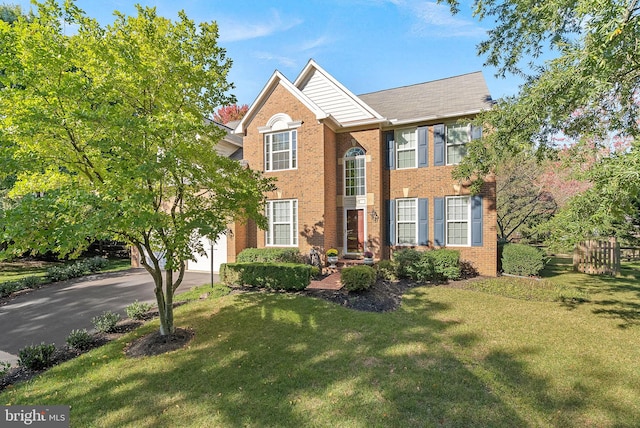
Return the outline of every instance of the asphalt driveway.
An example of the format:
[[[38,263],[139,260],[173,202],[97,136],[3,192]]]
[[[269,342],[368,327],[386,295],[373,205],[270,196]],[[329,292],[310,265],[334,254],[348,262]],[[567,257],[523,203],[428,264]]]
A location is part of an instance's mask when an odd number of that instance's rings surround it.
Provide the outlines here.
[[[67,335],[74,329],[82,329],[93,330],[91,319],[107,310],[119,313],[122,317],[126,316],[125,307],[135,301],[155,303],[154,287],[151,276],[143,269],[133,269],[123,272],[100,274],[52,284],[16,297],[0,306],[0,361],[7,361],[16,364],[18,351],[25,346],[43,343],[55,343],[57,347],[65,346]],[[210,283],[210,273],[187,272],[178,292],[187,291],[194,286]]]

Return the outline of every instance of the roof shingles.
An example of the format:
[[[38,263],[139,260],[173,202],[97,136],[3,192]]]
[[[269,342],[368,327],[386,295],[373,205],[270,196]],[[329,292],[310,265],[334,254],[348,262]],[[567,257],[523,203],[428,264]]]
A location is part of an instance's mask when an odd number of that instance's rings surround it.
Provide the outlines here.
[[[404,122],[463,116],[467,114],[472,114],[491,108],[492,102],[487,85],[481,72],[475,72],[467,74],[424,83],[396,88],[360,95],[358,97],[377,112],[391,121]]]

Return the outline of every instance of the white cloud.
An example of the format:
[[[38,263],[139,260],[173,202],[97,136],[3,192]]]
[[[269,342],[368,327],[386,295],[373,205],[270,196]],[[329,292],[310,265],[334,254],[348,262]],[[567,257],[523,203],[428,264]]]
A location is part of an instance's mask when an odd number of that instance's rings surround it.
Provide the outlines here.
[[[265,37],[279,32],[283,32],[301,24],[304,20],[297,18],[282,18],[278,12],[274,10],[270,17],[263,18],[258,22],[248,22],[245,20],[240,21],[230,20],[217,20],[220,27],[220,42],[230,42]]]
[[[417,36],[440,37],[480,37],[486,35],[486,30],[471,19],[463,17],[459,14],[455,16],[451,14],[449,6],[433,2],[418,0],[386,0],[394,4],[401,10],[404,10],[413,17],[414,23],[411,27],[412,33]]]
[[[298,50],[303,52],[324,46],[332,42],[332,38],[325,36],[321,36],[314,39],[302,42],[298,48]]]
[[[253,55],[255,58],[266,61],[270,61],[275,62],[285,67],[289,68],[293,68],[297,67],[297,62],[293,59],[285,56],[277,55],[267,52],[254,52]]]

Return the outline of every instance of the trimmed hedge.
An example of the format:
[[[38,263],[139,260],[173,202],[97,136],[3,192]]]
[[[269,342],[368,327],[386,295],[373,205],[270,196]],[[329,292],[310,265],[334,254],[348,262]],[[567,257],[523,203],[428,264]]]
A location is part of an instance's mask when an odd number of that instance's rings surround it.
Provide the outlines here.
[[[236,259],[237,263],[303,263],[305,262],[304,258],[297,248],[248,248],[239,253]]]
[[[411,253],[406,250],[402,253],[405,275],[414,280],[421,282],[454,280],[460,278],[460,258],[459,251],[445,248],[420,252],[413,249]]]
[[[522,276],[536,276],[544,268],[545,260],[545,255],[540,249],[523,244],[505,244],[503,248],[502,257],[502,269],[504,273]]]
[[[307,287],[310,283],[313,275],[317,273],[317,269],[310,265],[295,263],[228,263],[221,265],[220,277],[222,282],[228,286],[237,286],[260,287],[283,290],[301,290]]]
[[[376,270],[370,266],[364,265],[357,265],[359,266],[346,267],[341,270],[341,282],[346,290],[351,291],[359,291],[366,290],[375,284],[376,278]]]

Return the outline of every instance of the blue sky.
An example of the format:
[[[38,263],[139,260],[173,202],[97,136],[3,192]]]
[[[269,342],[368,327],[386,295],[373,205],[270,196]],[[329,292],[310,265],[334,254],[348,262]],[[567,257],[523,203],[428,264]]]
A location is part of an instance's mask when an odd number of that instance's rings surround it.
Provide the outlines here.
[[[234,92],[240,104],[251,104],[276,68],[293,81],[309,59],[313,59],[355,94],[359,94],[434,80],[481,70],[494,99],[515,94],[521,81],[513,76],[503,79],[494,77],[495,69],[483,66],[484,58],[476,56],[476,45],[484,38],[488,23],[479,22],[471,16],[470,2],[462,1],[461,14],[452,17],[447,6],[431,1],[409,0],[293,0],[289,1],[163,0],[133,2],[121,0],[77,0],[76,4],[90,16],[96,18],[103,26],[112,23],[114,10],[135,15],[134,3],[157,7],[158,14],[174,20],[179,10],[184,9],[188,17],[196,22],[217,21],[220,31],[219,43],[234,62],[229,78],[236,86]],[[26,12],[31,7],[28,0],[7,0],[6,3],[20,4]]]

